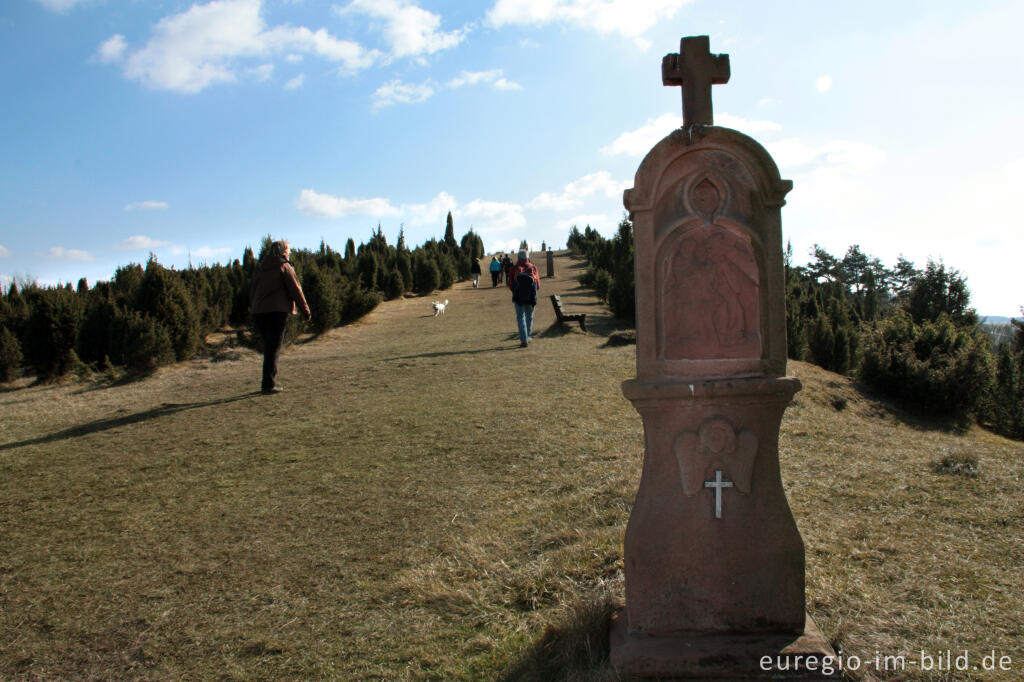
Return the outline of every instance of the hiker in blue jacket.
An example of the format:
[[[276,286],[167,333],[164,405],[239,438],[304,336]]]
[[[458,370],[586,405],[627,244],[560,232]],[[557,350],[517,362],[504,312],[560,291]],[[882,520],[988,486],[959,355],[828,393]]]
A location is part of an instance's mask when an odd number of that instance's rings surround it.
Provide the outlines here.
[[[525,250],[519,250],[518,255],[518,262],[510,269],[507,284],[512,292],[520,340],[520,347],[528,346],[531,334],[535,309],[540,282],[539,272],[535,265],[529,261],[529,253]]]
[[[496,287],[499,281],[499,276],[501,272],[501,263],[495,254],[490,263],[489,269],[492,279],[492,288]]]

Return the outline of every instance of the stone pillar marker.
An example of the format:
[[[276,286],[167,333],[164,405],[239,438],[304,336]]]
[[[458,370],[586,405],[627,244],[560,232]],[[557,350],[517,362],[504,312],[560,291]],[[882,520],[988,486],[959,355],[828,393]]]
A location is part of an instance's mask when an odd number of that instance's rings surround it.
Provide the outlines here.
[[[554,256],[553,251],[549,249],[545,252],[546,254],[546,276],[550,278],[554,277]]]
[[[785,309],[781,209],[792,182],[781,178],[776,164],[760,144],[737,131],[713,126],[710,85],[729,81],[729,55],[711,55],[708,36],[682,38],[680,53],[663,58],[663,84],[683,86],[683,126],[659,142],[644,158],[623,201],[634,225],[637,328],[637,378],[623,382],[623,392],[642,416],[646,440],[643,472],[624,541],[625,605],[611,625],[611,662],[616,668],[635,675],[698,679],[832,679],[820,673],[822,658],[836,655],[805,612],[804,547],[782,487],[778,454],[778,433],[783,413],[801,383],[786,375]],[[816,655],[818,674],[801,666],[795,677],[777,663]]]

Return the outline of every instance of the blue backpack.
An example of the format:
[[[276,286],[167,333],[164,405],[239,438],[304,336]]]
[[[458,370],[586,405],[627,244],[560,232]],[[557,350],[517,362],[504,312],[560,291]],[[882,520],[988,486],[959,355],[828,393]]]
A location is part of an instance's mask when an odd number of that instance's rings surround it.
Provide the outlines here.
[[[517,274],[512,286],[513,300],[516,304],[523,305],[536,305],[537,301],[537,285],[532,275],[529,271],[523,271]]]

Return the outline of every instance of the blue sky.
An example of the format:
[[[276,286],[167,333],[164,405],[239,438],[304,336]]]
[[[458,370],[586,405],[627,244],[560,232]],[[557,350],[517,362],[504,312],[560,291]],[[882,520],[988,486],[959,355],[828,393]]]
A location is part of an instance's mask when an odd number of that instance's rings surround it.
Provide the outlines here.
[[[564,245],[570,225],[591,225],[609,237],[623,214],[622,197],[646,151],[681,122],[681,91],[661,86],[660,63],[684,35],[709,34],[712,52],[730,54],[732,80],[714,88],[715,123],[751,134],[769,150],[794,187],[783,210],[783,232],[801,263],[816,242],[840,257],[852,243],[892,266],[900,253],[922,267],[930,256],[964,273],[981,315],[1019,315],[1024,295],[1017,283],[1024,240],[1018,203],[1024,181],[1022,3],[1016,1],[934,2],[730,2],[702,0],[490,0],[474,3],[421,0],[214,0],[5,0],[0,15],[0,283],[32,279],[45,283],[109,279],[117,265],[145,261],[151,251],[167,266],[230,261],[268,233],[305,248],[366,241],[379,224],[392,244],[402,226],[411,245],[442,234],[449,209],[459,237],[472,226],[492,252],[520,243]]]

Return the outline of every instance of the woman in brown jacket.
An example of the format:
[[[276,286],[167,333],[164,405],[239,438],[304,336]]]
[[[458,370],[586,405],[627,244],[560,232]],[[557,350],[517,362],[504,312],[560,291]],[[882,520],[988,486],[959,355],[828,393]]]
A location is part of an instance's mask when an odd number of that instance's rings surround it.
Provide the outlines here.
[[[254,325],[263,339],[264,356],[261,393],[274,394],[282,390],[276,383],[277,366],[288,316],[295,313],[297,304],[307,322],[310,318],[310,310],[293,268],[289,261],[290,247],[287,241],[276,241],[271,243],[258,265],[253,280],[250,298]]]

